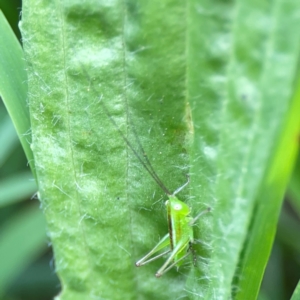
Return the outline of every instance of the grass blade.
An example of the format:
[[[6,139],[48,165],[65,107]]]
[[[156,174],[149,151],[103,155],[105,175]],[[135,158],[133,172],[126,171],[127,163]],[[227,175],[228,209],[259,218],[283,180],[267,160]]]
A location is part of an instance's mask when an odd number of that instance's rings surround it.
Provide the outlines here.
[[[13,122],[32,171],[35,175],[34,167],[33,154],[30,148],[31,137],[30,130],[30,123],[29,110],[27,104],[27,77],[25,67],[25,63],[22,49],[14,34],[1,11],[0,12],[0,90],[0,94],[11,118]]]

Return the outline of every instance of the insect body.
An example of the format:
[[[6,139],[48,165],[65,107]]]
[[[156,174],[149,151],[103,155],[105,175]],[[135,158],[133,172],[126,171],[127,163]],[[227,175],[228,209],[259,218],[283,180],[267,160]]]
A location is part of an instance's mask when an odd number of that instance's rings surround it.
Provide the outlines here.
[[[194,243],[193,230],[192,226],[201,215],[211,210],[209,209],[204,211],[194,218],[190,217],[190,209],[187,204],[181,201],[174,195],[168,195],[169,199],[166,202],[169,233],[163,237],[153,249],[136,263],[136,266],[142,266],[166,254],[170,253],[167,259],[160,269],[156,273],[156,277],[160,277],[174,266],[179,267],[184,259],[190,254],[194,255],[192,244]],[[150,257],[167,246],[169,249],[151,258]],[[188,182],[180,188],[180,190],[188,184]]]

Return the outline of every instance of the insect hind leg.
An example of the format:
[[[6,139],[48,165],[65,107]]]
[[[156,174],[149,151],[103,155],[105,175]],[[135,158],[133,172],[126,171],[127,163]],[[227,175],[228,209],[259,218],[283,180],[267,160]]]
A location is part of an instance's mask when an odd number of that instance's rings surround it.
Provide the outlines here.
[[[152,255],[166,247],[169,246],[170,243],[169,234],[166,234],[153,249],[142,258],[134,264],[138,267],[142,266],[162,256],[171,251],[172,250],[168,250],[154,257],[150,258]]]

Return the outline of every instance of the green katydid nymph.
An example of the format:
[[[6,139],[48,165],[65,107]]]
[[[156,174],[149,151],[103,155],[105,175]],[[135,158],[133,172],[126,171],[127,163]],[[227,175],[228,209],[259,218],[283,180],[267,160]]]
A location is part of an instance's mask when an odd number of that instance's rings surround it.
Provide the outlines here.
[[[190,209],[187,204],[178,199],[175,195],[183,189],[189,182],[189,181],[172,194],[167,194],[169,198],[166,202],[169,233],[165,235],[153,249],[136,263],[136,266],[141,266],[153,261],[162,256],[169,253],[169,255],[167,259],[160,269],[155,273],[156,277],[160,277],[174,266],[179,267],[184,259],[191,254],[195,256],[192,246],[193,242],[194,244],[193,230],[192,226],[198,219],[201,216],[205,213],[210,211],[210,207],[193,218],[190,215]],[[151,256],[166,247],[170,248],[169,249],[153,257]]]
[[[189,176],[187,182],[172,193],[168,190],[158,176],[149,160],[135,131],[133,125],[132,127],[138,146],[142,154],[139,153],[121,130],[109,112],[101,96],[99,102],[102,106],[105,113],[124,141],[133,153],[152,178],[165,193],[170,198],[166,201],[168,228],[168,232],[148,254],[136,262],[135,266],[139,267],[149,263],[163,256],[168,254],[166,261],[156,273],[155,276],[159,277],[175,266],[179,267],[187,256],[193,254],[195,264],[195,253],[192,246],[194,242],[193,227],[194,223],[204,214],[210,211],[210,207],[200,213],[194,218],[190,216],[191,211],[188,205],[177,198],[176,195],[186,187],[189,183]],[[169,248],[167,250],[163,251],[165,248]]]

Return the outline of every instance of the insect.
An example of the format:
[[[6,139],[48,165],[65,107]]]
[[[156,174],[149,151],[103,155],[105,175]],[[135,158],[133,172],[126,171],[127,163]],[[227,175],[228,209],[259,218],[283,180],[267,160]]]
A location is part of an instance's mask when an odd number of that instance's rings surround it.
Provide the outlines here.
[[[172,194],[168,194],[168,199],[166,202],[167,214],[169,233],[165,235],[151,251],[138,261],[136,262],[136,266],[142,266],[157,259],[166,254],[170,253],[167,259],[160,269],[156,272],[155,276],[159,277],[175,266],[179,267],[184,259],[191,254],[194,256],[194,262],[195,260],[195,254],[192,245],[194,243],[193,230],[192,226],[198,219],[198,218],[211,209],[209,208],[199,214],[194,219],[190,215],[190,210],[189,206],[177,198],[176,194],[180,192],[189,182],[189,181],[179,188]],[[150,257],[167,246],[169,249],[151,258]]]
[[[195,253],[192,246],[194,242],[193,227],[194,223],[204,214],[210,211],[210,207],[200,213],[194,218],[190,216],[191,211],[188,205],[177,198],[176,195],[186,187],[189,183],[189,176],[187,182],[172,193],[167,189],[153,168],[144,150],[136,132],[134,132],[139,147],[143,154],[142,155],[134,148],[132,143],[126,137],[110,114],[101,97],[99,102],[102,106],[104,111],[119,134],[130,149],[152,178],[165,193],[168,197],[168,199],[165,203],[167,212],[168,232],[158,243],[152,250],[134,264],[138,267],[145,265],[165,255],[169,254],[167,259],[160,269],[156,272],[155,276],[160,277],[173,267],[175,266],[179,267],[187,256],[192,254],[195,262]],[[167,248],[164,252],[160,252]]]

